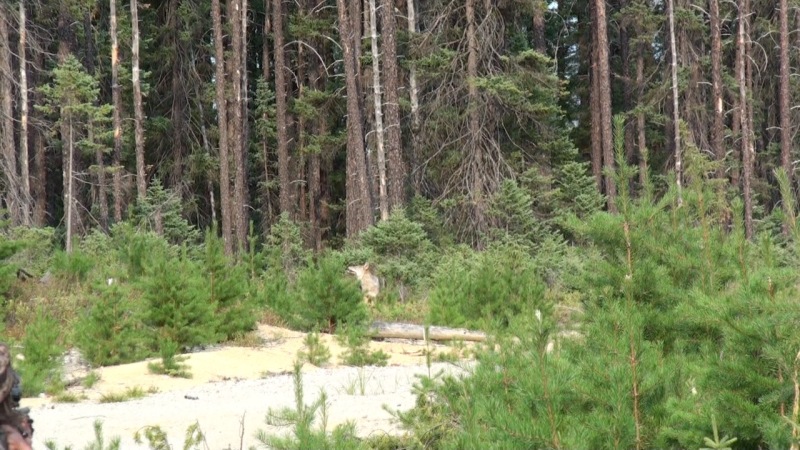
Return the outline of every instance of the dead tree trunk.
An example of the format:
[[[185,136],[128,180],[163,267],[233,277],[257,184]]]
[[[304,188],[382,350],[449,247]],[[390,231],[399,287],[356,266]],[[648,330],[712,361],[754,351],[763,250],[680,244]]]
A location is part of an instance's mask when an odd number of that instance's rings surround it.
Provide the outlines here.
[[[377,16],[376,11],[376,0],[369,0],[369,16],[370,22],[373,86],[373,96],[375,127],[375,138],[377,153],[377,164],[379,179],[379,207],[381,220],[387,220],[389,216],[389,203],[387,190],[386,167],[386,156],[384,142],[383,109],[382,102],[380,56],[378,48]]]
[[[21,181],[20,186],[20,199],[21,203],[20,207],[23,225],[28,226],[31,224],[31,188],[30,184],[28,126],[29,119],[28,98],[27,67],[27,45],[26,41],[27,37],[27,21],[24,0],[19,0],[19,43],[18,47],[19,69],[20,113],[20,149],[19,154],[20,176]]]
[[[671,63],[671,75],[673,111],[674,151],[676,180],[677,200],[678,206],[682,206],[682,155],[681,142],[678,82],[677,77],[677,56],[675,38],[674,0],[668,0],[667,3],[669,20]]]
[[[144,155],[144,130],[143,125],[144,119],[143,104],[140,78],[139,55],[139,44],[140,38],[138,18],[138,0],[131,0],[130,5],[131,13],[132,35],[132,77],[134,112],[134,132],[136,163],[137,177],[137,197],[140,202],[146,197],[146,181]]]
[[[8,12],[4,3],[0,7],[0,145],[2,149],[2,159],[0,166],[4,174],[6,188],[5,195],[6,206],[13,224],[18,226],[21,222],[20,213],[20,198],[18,186],[18,173],[14,138],[13,91],[13,83],[11,65],[12,52],[10,46]]]
[[[749,119],[749,107],[747,93],[746,62],[747,53],[746,48],[746,35],[748,16],[747,0],[742,0],[739,5],[737,52],[738,67],[737,80],[739,84],[739,98],[741,129],[741,143],[743,163],[743,176],[742,185],[744,201],[744,214],[745,234],[748,240],[753,237],[753,206],[751,182],[754,163],[753,147]]]
[[[122,107],[121,90],[121,86],[119,80],[119,55],[116,6],[118,0],[110,0],[110,22],[111,52],[112,100],[113,112],[112,119],[114,146],[112,159],[113,173],[114,221],[118,223],[122,221],[122,183],[121,179],[122,171],[121,163],[122,151],[122,128],[121,111]]]

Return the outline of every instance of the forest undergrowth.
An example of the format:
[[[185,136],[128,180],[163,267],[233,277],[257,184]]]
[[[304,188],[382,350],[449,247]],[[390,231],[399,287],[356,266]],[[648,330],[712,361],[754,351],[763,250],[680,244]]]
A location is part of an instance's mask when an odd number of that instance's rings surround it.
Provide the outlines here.
[[[561,178],[546,195],[525,188],[523,182],[507,181],[491,200],[492,225],[481,250],[457,242],[432,203],[419,199],[340,247],[315,254],[307,249],[302,226],[283,216],[265,237],[251,236],[251,249],[234,262],[226,257],[216,232],[201,233],[175,215],[168,233],[158,234],[134,215],[107,233],[91,233],[70,253],[61,252],[54,229],[3,228],[0,238],[0,292],[2,296],[2,336],[26,356],[19,366],[27,395],[64,390],[58,367],[61,352],[76,346],[91,363],[101,367],[160,356],[164,373],[181,373],[179,353],[207,345],[244,339],[260,318],[303,331],[344,333],[343,340],[357,342],[372,318],[484,329],[493,338],[477,352],[478,363],[468,378],[433,375],[418,380],[416,408],[395,414],[409,433],[404,437],[360,440],[346,431],[313,433],[308,410],[286,411],[314,442],[328,442],[329,448],[541,448],[581,449],[708,448],[797,448],[800,438],[800,310],[798,303],[800,233],[794,196],[783,172],[776,172],[786,207],[761,216],[755,239],[745,239],[741,201],[713,181],[714,165],[697,152],[689,151],[680,202],[671,181],[642,179],[618,151],[618,214],[605,212],[583,165],[566,169],[584,175]],[[385,284],[373,310],[366,307],[357,281],[344,273],[347,265],[373,263]],[[285,448],[303,448],[291,436],[278,441]]]

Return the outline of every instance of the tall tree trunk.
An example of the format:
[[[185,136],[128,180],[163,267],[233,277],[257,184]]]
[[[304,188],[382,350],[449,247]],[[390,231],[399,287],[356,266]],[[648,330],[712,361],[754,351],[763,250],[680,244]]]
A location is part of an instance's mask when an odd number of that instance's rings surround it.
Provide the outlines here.
[[[377,166],[379,178],[379,207],[381,220],[387,220],[389,216],[389,202],[387,190],[386,163],[386,156],[384,144],[383,109],[382,105],[381,84],[380,56],[378,48],[377,16],[376,11],[376,0],[368,0],[369,4],[369,22],[371,37],[371,42],[373,86],[373,96],[375,127],[375,140],[377,152]]]
[[[542,54],[546,54],[547,50],[545,15],[545,11],[547,7],[547,3],[541,0],[537,0],[533,5],[532,30],[533,49]]]
[[[36,226],[42,227],[46,225],[47,217],[47,174],[44,135],[36,126],[32,130],[34,158],[34,166],[33,177],[35,181],[31,187],[34,201],[33,222]],[[38,50],[33,53],[33,67],[39,68],[44,66],[44,57],[43,52]],[[44,100],[42,92],[38,89],[34,91],[34,96],[33,100],[34,104],[42,104]],[[31,86],[37,86],[40,78],[40,71],[32,69]]]
[[[235,181],[235,189],[240,200],[239,233],[239,239],[242,249],[246,251],[249,244],[248,240],[250,219],[249,210],[248,169],[249,141],[248,105],[249,101],[248,92],[247,48],[248,44],[247,38],[248,0],[241,0],[241,28],[240,65],[241,75],[239,79],[241,84],[240,93],[240,103],[239,107],[241,120],[241,148],[239,152],[240,160],[236,163],[239,167]]]
[[[747,6],[747,0],[741,0],[739,4],[737,51],[738,67],[737,80],[739,84],[739,98],[741,129],[741,138],[743,165],[743,176],[742,185],[744,201],[744,212],[745,234],[748,240],[753,237],[753,206],[751,182],[754,162],[753,147],[749,120],[747,90],[746,65],[746,31],[749,12]]]
[[[670,39],[671,65],[671,75],[673,111],[674,151],[676,180],[677,198],[678,206],[682,206],[682,157],[679,106],[679,98],[677,74],[677,57],[675,37],[674,0],[668,0],[667,4],[669,21]]]
[[[786,173],[791,187],[793,180],[793,176],[791,152],[792,148],[791,107],[789,61],[789,53],[788,0],[780,0],[779,4],[780,28],[780,82],[779,108],[781,133],[781,164]],[[789,202],[784,202],[785,206]]]
[[[354,236],[373,224],[372,208],[367,175],[366,159],[364,147],[363,120],[362,113],[359,103],[361,97],[358,80],[359,74],[356,56],[356,49],[360,41],[360,32],[356,32],[357,28],[353,27],[353,23],[359,23],[359,16],[349,17],[346,0],[337,0],[339,34],[342,45],[346,83],[347,107],[347,136],[346,201],[346,233],[348,237]],[[351,4],[359,1],[351,0]],[[355,8],[360,11],[360,7]]]
[[[61,140],[62,154],[62,184],[63,208],[65,216],[66,233],[65,240],[67,253],[72,251],[72,240],[74,233],[75,211],[75,200],[72,194],[73,186],[73,169],[74,165],[73,136],[72,124],[66,118],[62,118],[59,131]],[[57,56],[59,64],[64,64],[71,53],[71,45],[73,38],[70,26],[72,20],[67,2],[61,2],[59,6],[58,31],[59,39],[58,52]]]
[[[415,195],[420,195],[422,182],[422,172],[421,167],[418,167],[421,150],[420,134],[421,132],[421,119],[419,101],[419,89],[417,83],[417,78],[416,69],[412,66],[409,70],[409,91],[411,111],[411,138],[412,144],[411,155],[411,180]],[[415,0],[407,0],[407,26],[409,35],[413,36],[417,32]]]
[[[486,198],[487,192],[485,192],[482,177],[486,176],[483,151],[480,138],[481,130],[479,106],[480,102],[477,86],[473,81],[478,78],[478,40],[475,5],[475,0],[466,0],[467,46],[468,113],[468,147],[467,151],[472,161],[473,171],[471,176],[469,193],[475,227],[478,234],[483,231],[486,221],[485,215],[487,207]]]
[[[595,0],[596,23],[597,69],[596,75],[598,79],[598,102],[601,121],[600,127],[602,146],[603,164],[604,170],[611,171],[614,167],[614,157],[611,110],[611,92],[609,58],[609,44],[607,30],[605,0]],[[612,175],[606,175],[604,179],[608,201],[608,207],[611,212],[616,212],[616,185]]]
[[[121,165],[122,149],[122,127],[121,112],[122,108],[121,87],[119,80],[119,55],[116,8],[118,0],[110,0],[110,23],[111,51],[112,101],[113,111],[112,119],[114,146],[112,159],[113,173],[114,221],[118,223],[122,221],[122,186],[121,175],[122,169]]]
[[[722,72],[722,44],[719,5],[719,0],[709,0],[709,11],[711,30],[711,60],[712,82],[712,99],[714,111],[711,133],[711,144],[712,152],[719,165],[716,176],[720,179],[724,177],[725,168],[723,162],[725,160],[724,129],[724,106]]]
[[[13,86],[11,63],[12,52],[10,47],[9,32],[9,13],[6,8],[5,4],[0,4],[0,146],[2,146],[2,160],[0,166],[4,174],[6,187],[5,198],[11,220],[14,225],[21,224],[19,185],[14,137]]]
[[[621,78],[623,94],[622,108],[626,115],[633,109],[634,93],[634,84],[631,75],[631,49],[630,28],[627,20],[622,20],[619,26],[619,37],[621,72]],[[624,128],[624,150],[626,159],[629,163],[633,161],[635,152],[635,128],[631,120],[626,116]],[[620,0],[620,9],[623,10],[628,7],[629,0]],[[634,180],[630,180],[632,184]]]
[[[407,171],[402,152],[402,143],[399,102],[399,80],[397,62],[397,49],[396,38],[397,28],[394,4],[394,0],[382,0],[382,39],[381,43],[383,62],[383,83],[386,114],[386,142],[389,206],[390,210],[405,205],[405,185]]]
[[[284,44],[284,13],[282,0],[273,0],[273,14],[275,73],[276,121],[277,129],[278,176],[280,185],[279,204],[281,214],[287,213],[290,217],[294,217],[295,209],[293,203],[294,197],[290,180],[289,141],[288,140],[288,110],[287,101],[286,64]]]
[[[67,121],[68,132],[67,137],[67,158],[66,171],[67,189],[65,197],[67,201],[65,206],[66,214],[66,230],[65,251],[70,254],[72,250],[72,244],[74,225],[73,221],[74,217],[75,202],[74,195],[74,172],[73,168],[74,156],[74,138],[73,134],[74,130],[71,117]]]
[[[215,52],[215,89],[217,109],[219,138],[220,190],[220,198],[222,221],[222,235],[225,252],[229,256],[233,254],[233,244],[230,188],[228,127],[226,100],[226,92],[224,52],[220,0],[212,0],[212,16]]]
[[[132,31],[132,77],[134,112],[134,132],[137,178],[137,197],[140,202],[146,197],[146,187],[144,152],[144,131],[143,127],[144,117],[140,77],[139,56],[139,44],[140,38],[138,18],[138,0],[131,0],[130,4]]]
[[[21,180],[20,187],[20,199],[22,203],[20,206],[22,217],[22,223],[28,227],[31,223],[31,194],[29,160],[29,142],[28,137],[29,129],[28,124],[29,120],[28,97],[27,68],[27,45],[26,41],[27,35],[27,21],[24,0],[19,0],[19,43],[18,47],[20,91],[20,150],[19,154],[20,176]]]
[[[245,214],[246,201],[244,191],[245,169],[244,165],[243,112],[242,77],[244,60],[243,55],[242,17],[244,13],[242,0],[228,0],[228,19],[231,32],[231,51],[227,66],[233,97],[228,103],[229,111],[228,117],[229,123],[229,141],[234,161],[234,187],[233,210],[234,246],[235,250],[246,247],[246,241],[248,233]]]

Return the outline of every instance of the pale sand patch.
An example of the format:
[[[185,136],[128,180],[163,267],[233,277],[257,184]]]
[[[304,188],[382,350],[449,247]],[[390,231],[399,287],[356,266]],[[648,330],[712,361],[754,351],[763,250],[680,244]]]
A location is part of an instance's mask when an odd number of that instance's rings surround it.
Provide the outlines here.
[[[186,427],[198,419],[208,437],[211,449],[239,448],[239,423],[244,415],[245,443],[254,444],[253,433],[264,426],[264,417],[269,407],[294,407],[294,399],[291,372],[299,350],[304,349],[304,333],[259,324],[258,333],[265,343],[259,348],[223,347],[186,355],[191,379],[150,374],[146,362],[94,369],[101,379],[90,389],[72,388],[88,397],[82,404],[54,404],[51,398],[23,399],[22,406],[31,407],[35,425],[35,448],[43,448],[44,439],[55,439],[61,447],[71,445],[78,450],[92,439],[92,424],[96,418],[103,420],[107,436],[123,436],[123,449],[146,448],[137,446],[131,440],[134,431],[144,426],[158,424],[167,430],[176,448],[180,448]],[[382,350],[390,356],[387,368],[361,368],[341,367],[340,355],[346,350],[330,335],[320,334],[321,340],[331,351],[331,363],[322,369],[305,363],[303,368],[306,402],[312,402],[322,388],[330,395],[330,426],[349,420],[356,421],[361,436],[382,432],[397,433],[399,429],[383,406],[404,411],[414,405],[412,387],[417,375],[427,374],[426,348],[437,354],[454,351],[451,347],[417,341],[391,342],[370,342],[371,350]],[[133,387],[157,389],[158,393],[139,400],[113,404],[97,404],[104,394],[121,392]],[[435,370],[443,369],[455,373],[463,373],[455,365],[435,364]]]

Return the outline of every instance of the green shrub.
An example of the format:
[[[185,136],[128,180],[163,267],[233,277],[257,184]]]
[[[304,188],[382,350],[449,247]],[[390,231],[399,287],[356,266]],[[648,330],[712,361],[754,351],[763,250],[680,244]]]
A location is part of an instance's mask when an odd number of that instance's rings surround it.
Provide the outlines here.
[[[328,363],[331,356],[329,349],[320,339],[319,333],[315,332],[309,332],[304,339],[305,349],[298,351],[298,360],[308,362],[308,363],[318,367]]]
[[[134,297],[131,289],[118,283],[108,286],[102,283],[92,295],[87,313],[80,318],[76,327],[76,343],[85,358],[94,365],[103,366],[121,364],[140,360],[150,354],[149,348],[154,344],[142,322],[142,310],[140,302]]]
[[[369,262],[376,266],[386,284],[384,292],[391,296],[402,290],[404,294],[408,289],[426,283],[434,269],[437,257],[436,249],[430,241],[422,224],[410,220],[404,209],[395,209],[387,221],[382,221],[360,234],[356,243],[347,247],[345,251],[347,265],[359,265]]]
[[[63,251],[59,251],[54,255],[52,265],[53,274],[57,277],[71,284],[80,284],[86,281],[90,272],[94,266],[94,262],[92,258],[78,249],[75,249],[69,253]]]
[[[433,287],[430,293],[430,322],[437,325],[483,328],[487,327],[506,326],[512,318],[525,311],[529,312],[538,307],[544,300],[544,286],[537,275],[536,268],[525,251],[513,246],[506,245],[492,248],[480,253],[470,253],[466,255],[452,255],[443,262],[437,270],[432,283]]]
[[[244,265],[233,264],[224,254],[223,244],[221,239],[212,232],[208,232],[206,236],[204,262],[205,277],[210,303],[216,306],[215,314],[217,327],[216,332],[221,340],[230,340],[240,336],[254,328],[256,324],[255,305],[249,294],[248,280]]]
[[[56,320],[44,309],[39,308],[35,320],[27,326],[22,342],[25,359],[20,361],[17,368],[23,381],[23,395],[28,396],[35,396],[45,391],[55,384],[60,384],[61,367],[59,358],[62,352],[62,348],[60,344],[60,334],[61,328]]]
[[[0,304],[5,302],[4,297],[7,293],[14,282],[16,278],[17,265],[12,263],[10,259],[23,248],[22,242],[8,238],[4,233],[0,233]]]
[[[162,257],[154,261],[153,265],[147,268],[141,283],[143,297],[145,305],[144,322],[153,329],[160,344],[174,343],[181,349],[208,343],[215,342],[217,326],[214,314],[217,305],[212,303],[206,279],[201,268],[184,256],[176,258],[172,257]]]
[[[183,216],[182,197],[172,190],[163,188],[159,180],[154,180],[149,185],[146,196],[139,201],[131,208],[129,222],[135,225],[138,229],[152,232],[162,237],[168,242],[173,245],[196,246],[201,240],[202,236],[199,230],[188,222]]]
[[[347,327],[337,334],[337,339],[345,345],[345,350],[340,357],[341,362],[346,365],[359,367],[368,366],[385,366],[390,356],[381,350],[373,351],[369,348],[370,339],[363,327]]]
[[[357,325],[365,322],[368,316],[362,293],[355,280],[345,275],[345,267],[343,259],[339,253],[327,253],[320,256],[315,264],[302,271],[293,290],[294,300],[289,314],[284,316],[291,326],[306,330],[325,330],[332,332],[342,325]]]

